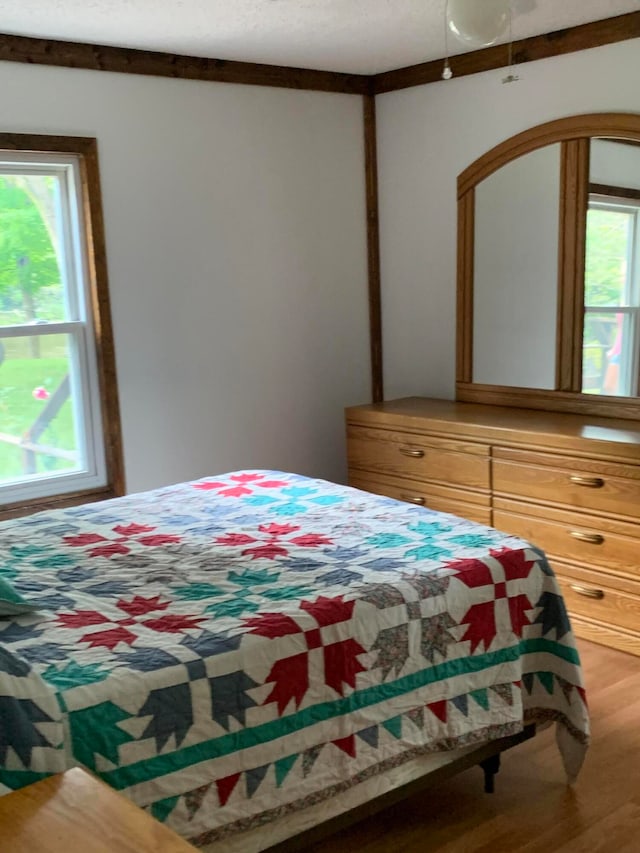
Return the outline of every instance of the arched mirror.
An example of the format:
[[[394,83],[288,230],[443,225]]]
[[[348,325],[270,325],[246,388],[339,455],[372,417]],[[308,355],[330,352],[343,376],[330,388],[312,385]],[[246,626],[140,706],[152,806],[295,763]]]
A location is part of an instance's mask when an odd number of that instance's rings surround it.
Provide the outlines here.
[[[457,400],[635,418],[640,417],[640,114],[595,114],[568,118],[535,127],[498,145],[466,169],[458,178],[458,311]]]

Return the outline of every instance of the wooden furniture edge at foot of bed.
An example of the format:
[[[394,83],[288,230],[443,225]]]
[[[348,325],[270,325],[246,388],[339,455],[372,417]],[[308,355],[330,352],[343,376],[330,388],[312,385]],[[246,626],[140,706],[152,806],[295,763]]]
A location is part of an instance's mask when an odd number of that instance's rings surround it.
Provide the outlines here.
[[[196,849],[123,795],[114,790],[82,768],[72,768],[62,773],[51,776],[0,797],[0,853],[99,853],[188,853]]]
[[[499,768],[501,753],[533,737],[536,733],[536,726],[532,724],[525,726],[521,732],[487,743],[449,763],[438,768],[419,778],[398,787],[342,814],[328,820],[297,835],[268,848],[264,853],[299,853],[310,846],[355,824],[401,801],[428,789],[474,766],[480,766],[484,773],[484,791],[492,794],[494,786],[494,777]]]

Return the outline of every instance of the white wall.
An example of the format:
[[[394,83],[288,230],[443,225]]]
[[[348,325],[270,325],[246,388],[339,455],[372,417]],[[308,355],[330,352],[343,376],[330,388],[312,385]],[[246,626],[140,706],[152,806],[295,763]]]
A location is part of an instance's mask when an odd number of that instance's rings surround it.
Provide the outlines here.
[[[590,182],[612,186],[636,189],[640,190],[640,147],[618,143],[601,139],[592,140],[590,148]]]
[[[343,406],[369,400],[368,340],[362,106],[358,96],[304,92],[2,63],[2,131],[90,135],[98,138],[128,491],[244,467],[274,467],[341,480],[345,473]]]
[[[386,398],[417,394],[452,398],[455,392],[456,176],[479,156],[499,142],[527,128],[548,120],[580,113],[606,111],[640,112],[640,40],[635,40],[519,66],[520,82],[501,85],[505,71],[495,71],[385,94],[377,99],[379,186],[380,199],[383,338]]]

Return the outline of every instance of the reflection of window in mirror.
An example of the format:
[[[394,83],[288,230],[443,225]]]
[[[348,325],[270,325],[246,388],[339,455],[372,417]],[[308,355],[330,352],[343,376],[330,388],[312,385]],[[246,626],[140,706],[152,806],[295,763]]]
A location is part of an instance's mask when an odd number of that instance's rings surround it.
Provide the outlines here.
[[[586,393],[622,396],[639,395],[640,357],[640,146],[608,140],[594,140],[592,144],[585,266],[585,287],[582,390]]]

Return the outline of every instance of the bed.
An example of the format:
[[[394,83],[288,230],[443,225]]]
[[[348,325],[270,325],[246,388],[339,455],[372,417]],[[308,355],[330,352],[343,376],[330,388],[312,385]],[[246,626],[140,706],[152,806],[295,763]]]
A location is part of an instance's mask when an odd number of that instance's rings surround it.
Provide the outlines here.
[[[84,766],[196,845],[210,851],[257,851],[487,744],[521,733],[526,726],[556,723],[560,753],[569,782],[576,779],[588,742],[588,717],[578,655],[560,591],[543,553],[528,544],[472,522],[323,481],[281,472],[253,470],[230,473],[105,502],[39,514],[0,525],[0,576],[32,611],[0,619],[0,784],[11,790],[74,765]]]

